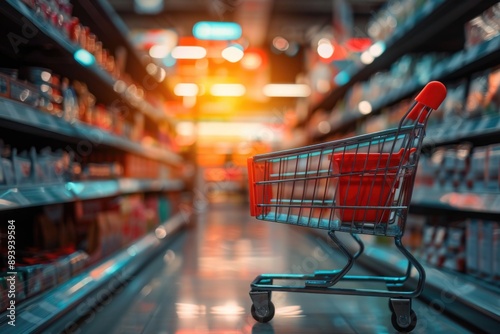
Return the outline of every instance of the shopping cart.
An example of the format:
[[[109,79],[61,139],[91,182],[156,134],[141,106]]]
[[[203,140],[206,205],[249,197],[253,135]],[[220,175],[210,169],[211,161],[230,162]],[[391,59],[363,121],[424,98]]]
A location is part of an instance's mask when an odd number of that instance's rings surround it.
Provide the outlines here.
[[[442,83],[434,81],[427,84],[416,97],[415,102],[402,119],[397,128],[340,140],[293,149],[254,156],[248,160],[249,188],[251,215],[260,220],[328,230],[328,235],[346,257],[346,264],[341,270],[317,271],[311,274],[261,274],[251,283],[252,315],[258,322],[269,322],[276,311],[271,299],[271,291],[376,296],[388,297],[392,323],[396,330],[406,332],[413,330],[416,325],[417,317],[411,306],[411,300],[422,292],[425,279],[425,270],[403,245],[401,241],[404,231],[419,157],[428,117],[433,109],[437,109],[446,96],[446,88]],[[359,234],[393,237],[397,248],[408,260],[407,272],[402,276],[350,276],[346,275],[365,248]],[[386,283],[383,289],[356,289],[334,286],[341,281],[365,281]],[[335,235],[335,231],[348,232],[355,242],[357,250],[353,252]],[[407,282],[413,272],[412,268],[416,269],[418,277],[415,288],[409,288]],[[284,281],[290,283],[277,285],[276,281]]]

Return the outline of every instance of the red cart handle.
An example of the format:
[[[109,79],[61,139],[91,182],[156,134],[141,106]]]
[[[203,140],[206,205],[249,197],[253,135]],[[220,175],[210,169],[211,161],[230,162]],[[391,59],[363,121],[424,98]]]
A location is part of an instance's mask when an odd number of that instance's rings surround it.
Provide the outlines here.
[[[415,98],[417,102],[404,118],[414,120],[418,119],[419,122],[423,122],[427,116],[430,108],[431,109],[437,110],[446,97],[447,91],[445,85],[440,82],[436,81],[431,81],[425,86]]]

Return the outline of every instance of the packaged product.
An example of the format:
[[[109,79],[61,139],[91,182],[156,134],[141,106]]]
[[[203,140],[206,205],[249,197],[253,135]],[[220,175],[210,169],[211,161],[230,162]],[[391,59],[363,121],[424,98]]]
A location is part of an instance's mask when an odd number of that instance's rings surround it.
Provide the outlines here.
[[[493,238],[494,226],[495,222],[489,221],[482,221],[480,226],[479,235],[480,233],[479,248],[479,258],[478,269],[480,276],[488,278],[493,278]]]
[[[485,113],[492,115],[500,115],[500,66],[497,67],[490,70],[488,77],[488,86],[486,94],[484,103]]]
[[[480,231],[480,222],[475,219],[468,219],[466,222],[466,272],[470,274],[476,274],[479,270],[479,255]]]
[[[488,148],[488,160],[486,172],[486,182],[487,180],[486,187],[489,189],[497,191],[500,190],[500,170],[499,172],[500,166],[500,145],[490,145]]]
[[[12,157],[15,178],[17,184],[24,184],[33,183],[33,176],[34,174],[32,170],[33,166],[32,165],[32,160],[29,155],[28,152],[24,151],[18,155],[16,147],[11,151],[13,152]]]
[[[10,79],[7,75],[0,73],[0,96],[6,97],[10,97]]]

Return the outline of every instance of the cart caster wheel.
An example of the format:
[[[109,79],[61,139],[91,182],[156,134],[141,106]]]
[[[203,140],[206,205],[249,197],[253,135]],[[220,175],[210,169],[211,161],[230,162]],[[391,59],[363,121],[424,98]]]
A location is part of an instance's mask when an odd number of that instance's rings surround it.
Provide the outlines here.
[[[260,308],[258,311],[252,303],[251,309],[251,313],[254,319],[260,323],[264,323],[268,322],[274,317],[275,313],[275,308],[274,304],[270,301],[268,303],[269,308],[268,309],[264,308]]]
[[[410,312],[410,322],[407,326],[403,327],[398,324],[396,315],[393,311],[392,314],[391,321],[393,326],[398,332],[407,333],[411,332],[416,326],[417,322],[417,318],[416,314],[412,309]]]

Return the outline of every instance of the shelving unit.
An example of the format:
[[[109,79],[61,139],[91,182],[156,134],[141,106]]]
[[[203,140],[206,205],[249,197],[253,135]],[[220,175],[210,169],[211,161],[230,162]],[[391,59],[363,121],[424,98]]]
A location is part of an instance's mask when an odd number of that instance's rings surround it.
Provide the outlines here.
[[[14,59],[27,63],[42,63],[56,72],[63,73],[73,80],[79,80],[92,83],[92,93],[96,95],[97,100],[106,104],[113,104],[139,111],[155,121],[173,121],[165,113],[152,107],[147,101],[134,98],[125,92],[121,92],[116,86],[116,79],[96,64],[86,65],[79,63],[74,57],[75,53],[82,48],[69,40],[58,30],[48,22],[37,16],[20,1],[12,0],[7,0],[0,9],[0,13],[4,19],[0,25],[10,33],[2,36],[0,40],[3,46],[0,50],[2,54]],[[141,76],[140,83],[145,78]]]
[[[86,22],[93,31],[96,31],[105,44],[114,49],[120,47],[124,47],[127,51],[128,56],[127,61],[131,76],[137,78],[141,78],[143,82],[152,84],[148,88],[156,93],[160,94],[165,98],[170,100],[176,98],[174,94],[168,89],[166,84],[157,81],[154,76],[149,73],[145,68],[145,64],[127,37],[127,28],[108,2],[101,0],[85,1],[75,2],[73,9],[76,15]],[[150,60],[149,56],[144,56]]]
[[[105,198],[137,193],[158,192],[179,191],[183,189],[183,183],[179,180],[145,180],[137,179],[121,178],[114,180],[98,180],[78,182],[71,182],[50,184],[18,186],[14,187],[0,187],[0,210],[18,209],[27,207],[66,203],[81,200],[87,200]]]
[[[17,309],[16,329],[23,333],[42,331],[63,316],[73,312],[72,322],[66,324],[70,329],[75,321],[111,296],[114,290],[126,282],[146,264],[150,259],[164,248],[166,240],[171,238],[181,230],[186,221],[186,217],[179,213],[159,226],[168,238],[161,240],[153,232],[145,236],[126,249],[121,251],[106,259],[102,263],[89,268],[79,275],[47,292],[27,301]],[[0,322],[0,331],[7,332],[12,328],[7,322],[8,318],[4,316]],[[62,332],[67,328],[61,328]]]
[[[182,162],[181,158],[177,154],[152,146],[145,146],[130,140],[126,138],[117,136],[95,127],[79,122],[73,123],[69,123],[62,119],[17,102],[0,97],[0,119],[5,122],[3,127],[16,129],[16,131],[32,134],[42,137],[50,138],[67,142],[75,142],[86,140],[95,146],[101,146],[132,153],[143,157],[160,161],[172,165],[177,166]]]
[[[318,130],[310,130],[309,137],[312,143],[316,143],[344,137],[351,134],[374,117],[378,117],[386,109],[416,95],[426,82],[420,82],[415,78],[371,101],[371,112],[367,114],[352,112],[341,112],[341,108],[334,108],[343,101],[354,86],[367,81],[375,75],[390,69],[392,64],[405,55],[417,53],[421,55],[432,52],[445,52],[449,55],[437,62],[427,77],[448,84],[452,84],[462,79],[468,81],[473,74],[500,65],[500,35],[465,50],[465,24],[499,1],[462,1],[444,0],[440,1],[428,1],[426,5],[401,27],[397,27],[396,33],[385,42],[385,51],[371,63],[363,66],[354,64],[343,73],[348,79],[346,83],[333,89],[322,101],[311,106],[309,116],[320,112],[326,115],[330,126],[329,133],[322,133]],[[488,280],[428,264],[421,259],[427,273],[426,286],[422,298],[437,304],[445,298],[447,302],[443,311],[466,322],[473,318],[473,326],[487,332],[494,332],[500,320],[498,306],[493,302],[500,296],[500,292],[492,277]],[[471,220],[500,221],[500,188],[475,186],[471,187],[456,175],[458,186],[447,185],[441,186],[438,180],[434,180],[432,185],[417,182],[413,191],[410,214],[441,217],[441,227],[448,228],[447,221],[461,221],[454,228],[465,229],[466,218]],[[423,152],[426,156],[438,149],[452,149],[464,143],[472,150],[499,144],[500,115],[491,113],[480,117],[458,119],[454,122],[429,124],[423,146]],[[407,265],[385,246],[372,241],[366,247],[365,256],[360,257],[360,263],[369,269],[383,273],[403,273]],[[303,121],[298,127],[316,129],[317,125]],[[429,178],[435,175],[428,171],[425,177]],[[464,240],[460,248],[463,252],[466,246]],[[442,168],[451,166],[436,167],[436,174]],[[470,166],[468,159],[463,166]],[[445,245],[439,251],[446,252]],[[308,121],[319,118],[307,117]]]
[[[0,178],[0,216],[4,219],[1,238],[7,238],[3,228],[9,220],[23,217],[23,224],[16,227],[26,236],[16,241],[16,260],[20,260],[45,231],[30,231],[32,225],[44,230],[44,224],[53,224],[60,229],[70,224],[78,227],[78,243],[71,245],[75,250],[89,252],[89,261],[82,265],[91,266],[82,272],[69,265],[65,270],[65,277],[70,275],[70,279],[61,282],[56,272],[57,284],[50,283],[46,287],[30,293],[32,281],[40,279],[35,268],[32,272],[20,265],[19,274],[27,276],[17,285],[25,285],[26,299],[16,297],[17,324],[24,333],[42,329],[49,323],[74,309],[77,304],[118,279],[125,279],[141,268],[162,248],[169,236],[174,234],[187,222],[189,214],[180,208],[180,194],[186,188],[178,173],[184,160],[176,152],[159,144],[146,144],[141,141],[76,119],[71,121],[30,105],[2,96],[0,100],[0,138],[7,145],[24,149],[31,146],[36,153],[45,148],[76,152],[83,143],[89,151],[77,157],[82,164],[110,164],[118,157],[119,164],[129,164],[151,162],[159,171],[151,173],[144,168],[111,176],[66,176],[55,181],[42,180],[35,176],[34,158],[32,161],[29,183]],[[103,68],[96,62],[85,64],[78,61],[74,56],[82,48],[22,1],[7,0],[0,4],[0,26],[6,33],[0,37],[0,68],[43,67],[67,78],[72,82],[76,80],[85,83],[98,104],[119,108],[128,117],[141,113],[144,118],[144,135],[154,137],[160,125],[172,128],[175,122],[159,103],[150,103],[149,97],[155,102],[170,98],[170,93],[158,80],[144,88],[144,97],[134,94],[130,86],[139,87],[156,79],[149,74],[139,56],[128,41],[124,25],[104,1],[76,1],[74,14],[112,51],[118,46],[125,47],[126,59],[124,70],[128,83]],[[63,213],[64,221],[41,221],[39,216],[45,209]],[[113,241],[112,230],[116,233],[128,231],[130,235],[117,241],[105,251],[100,243]],[[131,207],[127,213],[120,212],[116,206],[126,199],[139,204],[139,209]],[[154,213],[154,219],[149,218],[133,210],[147,210]],[[39,266],[55,271],[60,270],[58,266],[45,263]],[[53,246],[49,249],[36,249],[39,253],[59,251]],[[0,328],[7,329],[6,316],[2,316]],[[158,226],[150,226],[154,220],[162,221]],[[88,245],[92,242],[99,243],[93,250]],[[6,260],[3,255],[1,266],[5,266]],[[145,236],[146,224],[150,230]],[[112,212],[116,216],[103,216]],[[11,156],[13,167],[17,168]]]
[[[428,2],[422,12],[417,14],[413,20],[409,21],[394,34],[385,44],[385,51],[370,64],[360,67],[354,65],[348,69],[349,81],[330,92],[322,101],[311,108],[312,113],[322,110],[331,110],[338,101],[343,98],[346,93],[354,84],[365,80],[380,70],[388,69],[394,62],[402,56],[412,52],[429,50],[431,45],[434,50],[442,46],[448,51],[459,51],[463,45],[463,25],[468,21],[496,3],[496,0],[489,0],[480,2],[467,0],[456,1],[452,0],[442,0],[438,1]],[[443,42],[442,38],[448,35],[460,41],[454,45],[450,46]]]
[[[446,83],[468,75],[474,72],[484,70],[498,63],[500,56],[500,36],[497,37],[473,48],[456,52],[451,57],[444,60],[432,70],[434,71],[429,75],[435,80],[441,81]],[[371,116],[376,115],[383,109],[394,104],[399,101],[414,96],[425,84],[416,80],[407,82],[399,89],[391,91],[387,94],[372,102],[372,111],[369,116],[361,114],[355,115],[350,114],[345,115],[334,124],[333,123],[329,134],[315,134],[314,140],[321,141],[328,137],[331,133],[334,133],[342,129],[349,128]],[[314,111],[319,110],[321,105],[314,108]],[[337,102],[342,96],[337,96]],[[353,82],[348,86],[352,86]]]

